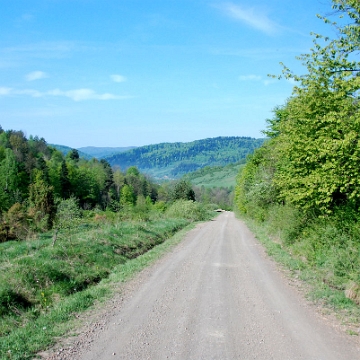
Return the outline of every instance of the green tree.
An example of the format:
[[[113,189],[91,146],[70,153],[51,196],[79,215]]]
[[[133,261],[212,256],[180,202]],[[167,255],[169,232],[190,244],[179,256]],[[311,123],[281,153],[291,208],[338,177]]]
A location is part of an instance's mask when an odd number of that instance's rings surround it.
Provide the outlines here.
[[[79,151],[75,149],[71,149],[71,150],[67,155],[68,158],[75,161],[78,161],[80,157],[78,152]]]
[[[140,174],[140,173],[136,166],[132,166],[128,168],[126,172],[126,176],[127,175],[139,176]]]
[[[4,211],[9,209],[16,201],[16,195],[18,187],[18,165],[14,153],[11,149],[4,149],[4,159],[0,163],[0,210]]]
[[[61,152],[57,150],[53,150],[49,161],[47,161],[49,180],[50,183],[53,187],[55,196],[60,197],[62,197],[62,191],[60,178],[61,170],[62,165],[64,160],[63,156]]]
[[[71,193],[71,183],[69,177],[69,173],[67,165],[64,159],[61,164],[60,171],[59,181],[60,185],[60,196],[65,199],[70,197]]]
[[[74,193],[79,200],[80,205],[85,208],[92,208],[99,204],[100,204],[101,192],[101,187],[103,183],[102,171],[100,166],[98,162],[94,163],[94,162],[81,161],[78,167],[76,172],[76,176],[73,180]]]
[[[190,200],[195,201],[195,193],[190,183],[184,180],[180,180],[175,184],[172,195],[173,200],[179,200],[181,199],[186,200]]]
[[[10,130],[9,133],[9,140],[10,146],[13,151],[18,162],[22,162],[25,161],[27,153],[28,153],[28,147],[27,140],[23,132],[21,131],[16,131]]]
[[[35,169],[34,182],[30,185],[29,196],[29,208],[28,212],[31,217],[32,218],[37,229],[44,230],[51,229],[56,211],[53,191],[53,187],[48,185],[44,179],[43,173],[39,170]]]
[[[126,184],[122,187],[121,192],[120,199],[120,203],[123,205],[135,205],[136,201],[136,197],[133,189],[131,186]]]
[[[113,174],[113,177],[115,188],[118,198],[120,197],[120,192],[122,187],[125,183],[125,179],[124,174],[119,170],[121,169],[116,169]]]
[[[3,219],[3,224],[0,228],[7,228],[7,232],[6,236],[5,241],[13,238],[14,239],[24,240],[26,237],[29,231],[27,222],[26,211],[25,207],[18,203],[13,204],[6,214],[4,212]]]
[[[53,241],[53,247],[57,239],[58,232],[60,231],[65,232],[65,234],[70,240],[72,233],[81,222],[81,212],[79,207],[78,202],[72,195],[70,198],[61,200],[57,207],[57,211],[55,219],[54,224],[55,231]]]
[[[284,66],[283,73],[285,77],[293,79],[298,84],[294,87],[293,95],[283,108],[276,110],[275,118],[270,123],[268,134],[277,140],[273,143],[279,151],[279,161],[274,180],[280,191],[280,195],[283,200],[305,209],[316,209],[320,214],[331,213],[333,208],[340,205],[360,206],[360,113],[359,108],[360,64],[356,55],[360,48],[360,2],[356,0],[333,0],[333,6],[340,16],[348,19],[347,25],[341,26],[337,25],[326,18],[322,20],[337,27],[338,35],[334,40],[314,33],[314,45],[309,54],[303,54],[299,58],[307,68],[307,74],[297,76]]]
[[[116,196],[115,189],[114,176],[113,171],[110,165],[106,160],[102,159],[99,161],[103,168],[104,174],[105,175],[103,187],[101,190],[101,198],[103,207],[106,208],[115,200]]]
[[[276,172],[276,168],[279,160],[277,148],[273,140],[267,142],[260,148],[255,151],[253,155],[249,157],[247,163],[237,177],[237,185],[235,191],[235,201],[240,211],[260,220],[264,220],[266,214],[270,206],[278,202],[279,196],[278,190],[274,182],[274,176]]]

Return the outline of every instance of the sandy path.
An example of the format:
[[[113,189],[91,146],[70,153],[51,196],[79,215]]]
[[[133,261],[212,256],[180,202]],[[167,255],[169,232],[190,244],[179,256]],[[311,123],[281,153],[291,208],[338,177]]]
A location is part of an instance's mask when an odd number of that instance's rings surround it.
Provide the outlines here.
[[[102,331],[96,334],[89,346],[73,349],[72,359],[90,360],[115,359],[242,359],[336,360],[360,359],[360,348],[355,339],[342,333],[329,322],[321,318],[312,306],[307,304],[276,267],[265,255],[261,247],[243,223],[235,218],[233,214],[227,211],[214,220],[200,226],[190,232],[185,240],[147,272],[131,293],[111,315]],[[58,358],[66,358],[65,351]]]

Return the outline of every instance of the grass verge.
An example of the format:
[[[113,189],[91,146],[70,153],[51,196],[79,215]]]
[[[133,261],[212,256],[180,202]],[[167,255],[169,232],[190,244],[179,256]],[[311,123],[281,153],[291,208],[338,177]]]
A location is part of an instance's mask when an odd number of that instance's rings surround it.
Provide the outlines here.
[[[116,283],[125,281],[160,257],[171,247],[180,242],[186,232],[195,225],[190,220],[165,218],[150,222],[136,222],[107,225],[100,229],[91,230],[65,238],[59,239],[53,248],[51,238],[15,244],[7,243],[1,244],[0,266],[1,270],[0,303],[1,318],[0,323],[0,359],[32,359],[35,354],[53,345],[56,339],[69,331],[76,321],[76,315],[94,305],[94,303],[109,298],[113,293]]]
[[[262,222],[247,217],[237,215],[243,219],[249,228],[263,245],[270,256],[277,262],[290,272],[290,275],[302,281],[305,286],[307,298],[334,314],[340,321],[344,325],[348,327],[347,333],[353,335],[359,335],[360,315],[360,307],[356,302],[349,298],[348,289],[352,287],[347,284],[357,284],[349,280],[353,275],[350,273],[345,273],[338,274],[337,265],[339,260],[344,267],[343,257],[341,250],[337,247],[330,247],[327,252],[324,248],[320,248],[321,238],[325,236],[326,232],[324,228],[318,229],[318,224],[308,224],[301,233],[303,237],[298,237],[296,241],[287,242],[282,240],[290,237],[282,232],[288,232],[289,226],[278,227],[270,220]],[[316,241],[317,246],[311,248],[306,250],[304,248],[309,248],[310,238]],[[351,249],[348,249],[346,258],[351,259]],[[315,262],[312,258],[314,253],[317,254]],[[291,217],[283,217],[288,220]]]

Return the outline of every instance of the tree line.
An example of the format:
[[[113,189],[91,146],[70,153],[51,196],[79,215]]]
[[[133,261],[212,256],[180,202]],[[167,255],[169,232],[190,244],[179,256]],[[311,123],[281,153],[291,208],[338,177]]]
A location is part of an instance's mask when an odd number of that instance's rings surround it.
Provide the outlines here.
[[[325,17],[319,17],[334,28],[336,35],[333,39],[314,33],[314,45],[310,52],[299,57],[307,71],[302,75],[295,74],[284,65],[282,76],[295,82],[292,95],[284,105],[277,107],[265,133],[269,139],[248,160],[237,180],[235,200],[240,211],[251,218],[281,245],[281,250],[288,249],[297,270],[314,268],[313,278],[319,279],[318,287],[326,289],[330,302],[337,297],[344,305],[350,299],[360,305],[360,248],[359,244],[360,228],[360,91],[360,62],[358,56],[360,48],[360,2],[356,0],[332,0],[334,14],[340,17],[338,24]]]
[[[158,202],[165,203],[179,198],[195,200],[195,196],[189,183],[184,181],[165,186],[158,185],[147,176],[141,173],[135,166],[131,166],[124,172],[118,167],[112,168],[107,160],[88,159],[80,158],[77,150],[73,149],[65,156],[59,150],[47,145],[46,141],[42,138],[30,136],[28,140],[22,131],[9,130],[5,131],[0,126],[0,241],[25,237],[32,232],[45,231],[51,229],[56,222],[59,210],[67,207],[61,202],[70,199],[79,208],[83,210],[99,209],[117,212],[140,203],[151,204]]]
[[[275,108],[273,119],[268,120],[268,128],[265,132],[269,139],[250,159],[238,182],[237,201],[240,208],[246,210],[254,200],[265,208],[273,202],[292,204],[306,211],[312,211],[321,216],[333,213],[334,209],[345,206],[357,211],[360,205],[360,114],[359,110],[360,64],[357,57],[360,47],[360,3],[355,0],[333,0],[333,7],[342,17],[346,16],[349,22],[341,27],[327,18],[322,18],[326,23],[330,23],[337,28],[338,36],[334,40],[314,33],[314,46],[310,53],[301,55],[299,58],[308,70],[305,75],[296,75],[284,65],[282,76],[295,81],[296,85],[291,96],[284,105]]]

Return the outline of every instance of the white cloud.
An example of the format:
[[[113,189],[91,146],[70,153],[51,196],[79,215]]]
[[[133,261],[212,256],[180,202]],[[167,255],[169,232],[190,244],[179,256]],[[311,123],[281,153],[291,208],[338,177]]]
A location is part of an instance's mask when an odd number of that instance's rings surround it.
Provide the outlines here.
[[[0,49],[0,53],[2,61],[11,62],[17,61],[18,62],[23,62],[25,57],[27,61],[30,59],[61,59],[69,57],[71,53],[79,51],[84,51],[86,48],[86,44],[81,43],[60,41],[58,42],[42,42],[25,44],[17,46],[3,47]]]
[[[26,75],[26,77],[25,77],[27,81],[32,81],[47,78],[48,76],[45,72],[41,71],[35,71]]]
[[[0,87],[0,96],[3,96],[11,94],[12,89],[10,88],[4,87]]]
[[[124,82],[127,80],[126,77],[122,76],[123,75],[114,74],[112,76],[111,74],[111,79],[115,82],[119,83]]]
[[[276,80],[267,78],[263,79],[263,77],[258,75],[250,74],[248,75],[243,75],[239,76],[239,80],[242,81],[250,81],[261,82],[263,85],[268,86],[278,81]]]
[[[252,75],[252,74],[250,75],[245,75],[239,76],[239,80],[244,81],[261,81],[262,77],[257,75]]]
[[[269,35],[273,35],[279,30],[279,26],[274,22],[264,13],[260,9],[254,8],[244,8],[243,6],[237,5],[233,3],[224,3],[215,7],[222,9],[221,10],[230,17],[240,21],[253,28],[261,31]]]
[[[53,96],[66,97],[76,102],[80,101],[91,100],[119,100],[131,98],[130,96],[121,96],[109,93],[98,94],[94,90],[85,88],[81,89],[77,89],[65,91],[58,89],[51,90],[46,92],[42,92],[32,89],[24,89],[20,90],[3,87],[0,87],[0,96],[21,95],[25,95],[38,98],[48,96]]]
[[[85,89],[76,89],[72,90],[64,91],[58,89],[52,90],[47,93],[48,95],[57,96],[62,96],[67,97],[75,101],[94,100],[106,100],[119,99],[123,99],[128,98],[124,96],[120,96],[108,93],[103,94],[99,94],[97,93],[93,90],[84,88]]]
[[[9,88],[1,87],[0,90],[0,96],[20,95],[27,95],[33,97],[43,97],[44,95],[44,94],[36,90],[30,89],[24,89],[20,90]]]
[[[268,80],[264,80],[264,85],[267,86],[272,84],[278,82],[278,80],[272,79],[266,79]]]
[[[43,95],[44,94],[36,90],[30,89],[25,89],[23,90],[17,90],[13,91],[14,94],[21,95],[28,95],[32,97],[42,97]]]

